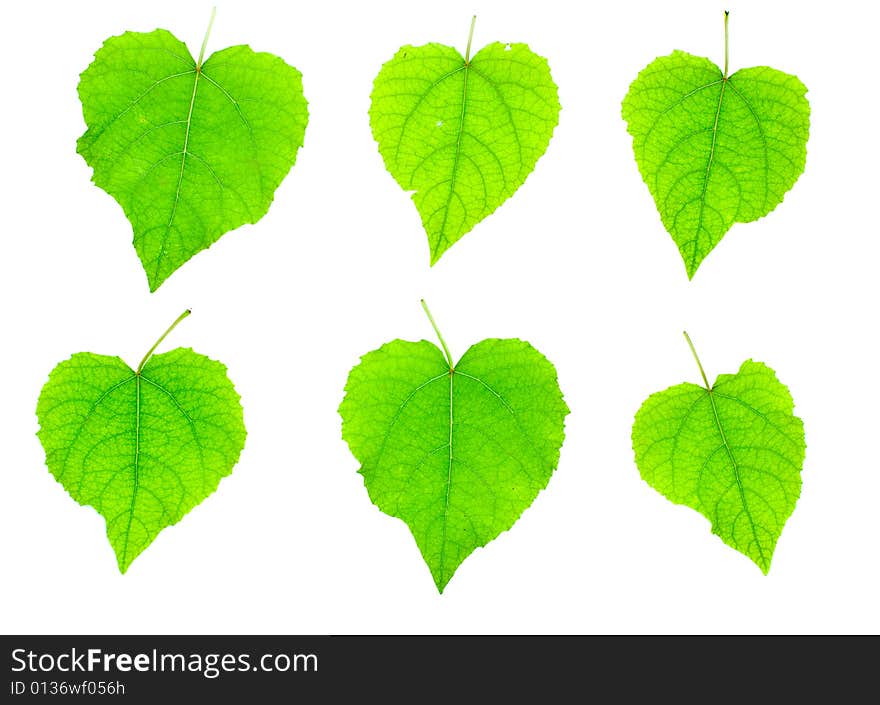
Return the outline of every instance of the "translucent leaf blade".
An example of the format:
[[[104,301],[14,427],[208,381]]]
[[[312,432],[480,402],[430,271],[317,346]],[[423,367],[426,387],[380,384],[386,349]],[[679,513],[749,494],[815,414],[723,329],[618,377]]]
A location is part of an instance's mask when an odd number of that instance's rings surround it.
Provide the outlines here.
[[[43,389],[36,408],[41,430],[37,433],[45,450],[48,469],[78,503],[94,507],[106,520],[108,537],[122,573],[163,529],[178,522],[185,514],[216,490],[220,480],[231,472],[244,445],[246,435],[239,397],[227,376],[225,365],[182,347],[150,358],[139,375],[119,358],[80,352],[55,367]]]
[[[705,58],[678,51],[654,61],[638,74],[623,102],[622,113],[633,139],[633,149],[640,172],[652,195],[664,225],[678,247],[690,279],[700,265],[735,222],[750,222],[771,213],[798,179],[805,165],[810,113],[805,87],[796,77],[768,67],[746,68],[725,78],[721,69]]]
[[[302,146],[308,117],[300,73],[277,57],[239,45],[216,52],[199,68],[184,44],[164,29],[146,33],[129,32],[106,41],[82,76],[78,88],[87,127],[76,148],[93,170],[93,181],[117,200],[133,226],[133,243],[147,275],[152,292],[190,257],[211,245],[225,233],[244,224],[257,222],[268,210],[278,186],[294,164],[298,149]]]
[[[375,78],[369,120],[386,167],[404,190],[411,191],[429,241],[431,265],[437,262],[444,252],[512,195],[525,180],[547,148],[558,120],[560,105],[547,60],[531,52],[525,44],[490,43],[467,62],[456,49],[438,44],[402,47]]]
[[[441,593],[459,565],[476,549],[510,528],[546,485],[557,464],[564,435],[564,419],[568,412],[552,364],[531,346],[519,340],[488,339],[471,347],[452,372],[441,351],[430,342],[393,341],[366,355],[350,374],[340,412],[343,419],[343,437],[358,460],[370,498],[383,512],[406,521]]]
[[[712,523],[712,531],[726,543],[754,561],[764,573],[768,572],[779,536],[799,497],[805,446],[803,423],[793,412],[793,402],[789,391],[765,364],[748,360],[735,375],[720,375],[711,391],[694,384],[681,384],[651,395],[637,412],[632,432],[636,463],[644,480],[671,501],[688,506],[702,513]]]

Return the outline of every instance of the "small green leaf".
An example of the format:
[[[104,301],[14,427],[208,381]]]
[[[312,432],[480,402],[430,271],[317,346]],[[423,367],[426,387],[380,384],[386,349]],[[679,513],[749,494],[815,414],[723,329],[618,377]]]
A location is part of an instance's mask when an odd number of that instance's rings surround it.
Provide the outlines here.
[[[300,72],[272,54],[255,52],[247,46],[233,46],[218,52],[203,62],[207,33],[197,62],[184,45],[165,29],[146,33],[128,32],[107,40],[82,75],[78,89],[87,129],[77,142],[77,150],[94,170],[93,181],[118,201],[132,225],[135,248],[144,268],[151,291],[155,291],[178,267],[229,231],[247,223],[255,223],[268,211],[274,192],[295,162],[297,151],[302,146],[308,114]]]
[[[48,469],[78,503],[94,507],[107,521],[107,534],[122,573],[164,528],[174,524],[216,489],[220,480],[231,472],[243,448],[246,434],[240,399],[226,373],[224,365],[184,347],[153,356],[154,349],[190,311],[186,312],[167,330],[134,371],[118,357],[79,352],[55,367],[40,394],[36,412],[41,426],[38,435],[45,451]]]
[[[410,191],[428,237],[431,265],[437,262],[444,252],[512,195],[525,180],[547,148],[561,111],[557,91],[546,59],[535,54],[524,44],[490,43],[470,59],[473,21],[465,58],[454,48],[434,43],[416,47],[405,45],[382,67],[374,83],[370,113],[371,128],[387,169],[405,191]]]
[[[642,177],[651,192],[664,225],[679,248],[689,279],[733,224],[753,221],[773,211],[804,170],[811,108],[805,97],[806,88],[797,77],[765,66],[743,69],[728,76],[727,47],[727,16],[725,12],[725,66],[723,71],[708,59],[677,51],[655,60],[640,72],[623,101],[622,112],[633,140],[633,149]]]
[[[711,521],[713,534],[751,559],[767,574],[778,538],[800,495],[801,471],[805,454],[804,424],[793,412],[793,401],[788,389],[764,363],[747,360],[736,374],[720,374],[711,388],[698,358],[696,359],[706,387],[685,382],[649,396],[636,414],[632,434],[636,463],[644,481],[673,502],[694,508]]]
[[[412,342],[395,340],[363,356],[360,363],[351,370],[339,410],[343,420],[342,434],[358,461],[370,499],[384,512],[406,521],[441,593],[466,556],[510,528],[546,485],[557,464],[564,435],[564,419],[568,412],[551,362],[525,341],[514,339],[488,339],[472,346],[454,367],[443,337],[437,332],[444,351],[428,341]]]

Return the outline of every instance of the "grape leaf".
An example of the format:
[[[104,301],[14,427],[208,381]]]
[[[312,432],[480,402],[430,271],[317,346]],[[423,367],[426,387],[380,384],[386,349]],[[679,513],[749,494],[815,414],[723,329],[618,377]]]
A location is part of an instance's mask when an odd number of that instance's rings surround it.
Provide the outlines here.
[[[728,75],[727,16],[725,12],[725,66],[723,71],[708,59],[677,51],[651,62],[632,83],[621,108],[633,141],[633,148],[640,172],[654,199],[662,221],[678,247],[690,280],[703,260],[735,223],[753,222],[773,211],[804,170],[809,129],[810,108],[804,84],[796,77],[765,66],[743,69]]]
[[[246,437],[240,398],[226,374],[225,365],[184,347],[154,356],[153,351],[189,311],[184,312],[160,338],[134,371],[118,357],[78,352],[55,367],[40,394],[36,412],[41,426],[38,435],[44,449],[49,470],[78,503],[94,507],[106,520],[107,534],[122,574],[165,527],[173,525],[216,489],[221,479],[230,474],[239,457]]]
[[[272,54],[255,52],[247,46],[233,46],[215,53],[203,62],[207,33],[197,62],[193,59],[186,46],[167,31],[159,29],[148,33],[129,32],[107,39],[81,77],[78,89],[88,130],[78,139],[77,150],[93,169],[93,181],[118,201],[132,225],[135,248],[145,270],[151,292],[156,290],[177,268],[231,230],[259,220],[268,211],[276,189],[292,167],[303,141],[308,114],[300,72]]]
[[[721,374],[711,387],[689,337],[687,339],[699,367],[705,387],[685,382],[649,396],[637,413],[631,434],[636,462],[643,479],[672,502],[694,508],[711,521],[712,529],[722,540],[754,561],[767,574],[778,538],[800,495],[801,471],[805,454],[805,438],[802,420],[793,414],[793,400],[786,386],[778,380],[773,370],[761,362],[746,360],[736,374]]]
[[[342,434],[359,463],[368,495],[380,510],[407,523],[441,594],[459,565],[473,552],[510,528],[548,482],[558,462],[568,408],[563,399],[553,365],[529,343],[516,339],[488,339],[471,346],[455,366],[439,331],[431,318],[444,352],[428,341],[413,342],[394,340],[363,356],[360,363],[351,370],[339,410],[343,420]]]
[[[375,80],[371,98],[370,123],[386,168],[404,190],[410,191],[428,238],[431,266],[438,261],[445,251],[510,197],[525,180],[547,148],[561,111],[557,91],[546,59],[535,54],[524,44],[491,43],[470,58],[473,21],[465,57],[453,48],[435,43],[416,47],[405,45],[382,67]]]

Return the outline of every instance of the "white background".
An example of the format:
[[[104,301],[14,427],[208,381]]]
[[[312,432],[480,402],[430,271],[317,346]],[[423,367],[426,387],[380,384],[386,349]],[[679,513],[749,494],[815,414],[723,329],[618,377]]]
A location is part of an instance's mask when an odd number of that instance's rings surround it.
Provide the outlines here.
[[[731,69],[764,64],[796,74],[808,85],[812,116],[806,171],[775,212],[754,224],[735,225],[690,281],[637,170],[619,105],[632,79],[651,59],[678,48],[723,62],[722,5],[714,2],[620,2],[580,8],[569,2],[454,2],[290,3],[221,1],[207,53],[238,42],[275,53],[302,71],[310,115],[304,148],[263,221],[230,233],[181,268],[151,296],[120,206],[94,185],[74,143],[84,129],[76,82],[105,38],[129,30],[169,29],[197,54],[211,7],[207,2],[16,3],[3,7],[2,173],[0,472],[0,629],[7,633],[688,632],[878,632],[878,474],[877,193],[876,5],[868,3],[731,2]],[[468,558],[440,597],[406,526],[372,506],[341,433],[337,409],[348,372],[362,354],[393,338],[434,338],[417,301],[427,298],[455,356],[486,336],[526,338],[555,363],[570,413],[560,464],[549,485],[511,530]],[[78,350],[122,356],[132,365],[185,306],[194,310],[162,348],[185,345],[225,362],[243,400],[249,437],[240,462],[218,491],[155,541],[121,577],[96,511],[76,504],[48,473],[37,437],[36,399],[53,366]],[[464,48],[471,15],[478,13],[474,50],[491,41],[523,41],[549,60],[563,108],[550,148],[516,195],[429,268],[427,242],[414,206],[385,170],[370,132],[367,113],[373,77],[401,44],[435,41]],[[668,502],[639,478],[629,440],[633,415],[649,393],[699,377],[681,330],[689,330],[711,379],[751,357],[771,365],[792,393],[808,434],[802,495],[779,541],[769,576],[715,537],[701,514]]]

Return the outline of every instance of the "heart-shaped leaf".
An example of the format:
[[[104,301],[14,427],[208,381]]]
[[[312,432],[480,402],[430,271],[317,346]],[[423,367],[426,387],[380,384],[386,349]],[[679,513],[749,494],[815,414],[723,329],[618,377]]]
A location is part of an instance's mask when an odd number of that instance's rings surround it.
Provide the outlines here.
[[[38,435],[45,450],[48,469],[78,503],[94,507],[106,520],[107,534],[122,573],[164,528],[178,522],[184,515],[214,491],[222,478],[231,472],[243,448],[246,434],[240,401],[223,364],[183,347],[155,356],[153,350],[187,314],[188,310],[164,333],[134,371],[118,357],[79,352],[55,367],[40,395],[36,411],[41,425]]]
[[[560,105],[547,60],[531,52],[526,44],[491,43],[470,58],[470,37],[465,57],[452,47],[434,43],[416,47],[405,45],[381,69],[374,83],[370,113],[371,128],[386,167],[404,190],[414,191],[412,196],[428,237],[432,266],[445,251],[517,191],[546,150],[558,120]]]
[[[769,67],[746,68],[728,76],[727,47],[727,16],[725,12],[725,65],[723,71],[708,59],[678,51],[655,60],[639,73],[623,102],[622,111],[633,139],[633,150],[642,176],[653,196],[663,224],[679,248],[689,279],[733,224],[753,221],[773,211],[804,170],[809,129],[810,108],[805,96],[807,89],[798,78]]]
[[[407,523],[441,593],[467,555],[509,529],[546,485],[557,464],[564,435],[564,419],[568,412],[551,362],[528,343],[517,339],[488,339],[472,346],[454,366],[444,341],[437,330],[444,352],[428,341],[412,342],[395,340],[363,356],[360,363],[351,370],[339,411],[343,420],[343,436],[358,461],[370,499],[384,512]]]
[[[643,480],[673,502],[694,508],[711,521],[712,531],[726,543],[752,559],[764,573],[768,573],[777,541],[800,495],[802,467],[806,450],[803,423],[793,412],[793,400],[786,386],[779,382],[773,370],[762,363],[746,360],[737,373],[720,375],[711,387],[691,344],[705,387],[687,382],[650,395],[637,412],[631,435],[636,461]]]
[[[134,245],[146,273],[151,291],[155,291],[179,266],[234,228],[258,221],[268,210],[277,188],[292,166],[303,142],[308,113],[299,72],[274,55],[254,52],[247,46],[235,46],[219,51],[203,62],[207,33],[197,62],[184,45],[169,32],[161,29],[146,33],[130,32],[108,39],[82,74],[78,89],[88,130],[78,139],[77,150],[94,170],[93,181],[118,201],[133,226]]]

